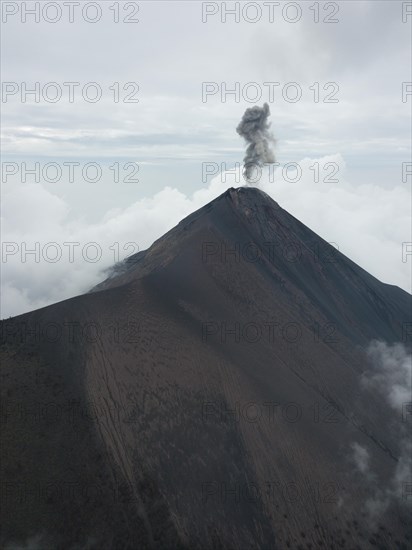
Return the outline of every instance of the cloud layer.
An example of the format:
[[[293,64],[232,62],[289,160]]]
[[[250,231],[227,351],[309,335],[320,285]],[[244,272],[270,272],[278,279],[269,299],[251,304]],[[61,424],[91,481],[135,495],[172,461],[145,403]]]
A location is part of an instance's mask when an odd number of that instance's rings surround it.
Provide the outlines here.
[[[3,230],[3,292],[2,317],[12,316],[65,299],[84,292],[104,278],[103,271],[126,256],[149,247],[153,242],[187,215],[215,198],[229,187],[238,187],[245,183],[240,166],[237,170],[218,174],[203,188],[189,195],[169,185],[151,196],[137,200],[124,208],[109,208],[103,216],[93,223],[71,211],[67,202],[40,184],[11,182],[3,186],[4,199]],[[259,186],[283,207],[329,242],[334,242],[342,252],[382,281],[410,290],[410,262],[402,262],[402,241],[407,239],[409,231],[408,194],[404,187],[386,189],[371,185],[353,187],[345,179],[345,163],[340,155],[314,159],[305,158],[295,165],[284,167],[278,166],[274,172],[267,167],[262,168]],[[325,183],[322,178],[338,168],[334,177],[339,183]],[[315,182],[316,169],[321,177]],[[388,224],[387,220],[395,220],[397,224]]]

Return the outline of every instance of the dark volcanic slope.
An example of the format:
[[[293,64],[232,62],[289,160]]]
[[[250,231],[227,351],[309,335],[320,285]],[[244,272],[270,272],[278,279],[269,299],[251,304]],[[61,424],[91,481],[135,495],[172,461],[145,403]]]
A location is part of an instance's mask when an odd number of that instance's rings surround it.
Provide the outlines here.
[[[40,549],[234,548],[407,548],[410,535],[404,478],[405,420],[377,388],[361,384],[362,373],[372,368],[365,350],[373,339],[410,346],[411,297],[399,288],[381,283],[337,251],[255,188],[232,189],[190,216],[145,251],[129,259],[115,275],[87,294],[3,322],[2,367],[2,543],[34,541]],[[367,453],[367,468],[362,472],[361,458]]]

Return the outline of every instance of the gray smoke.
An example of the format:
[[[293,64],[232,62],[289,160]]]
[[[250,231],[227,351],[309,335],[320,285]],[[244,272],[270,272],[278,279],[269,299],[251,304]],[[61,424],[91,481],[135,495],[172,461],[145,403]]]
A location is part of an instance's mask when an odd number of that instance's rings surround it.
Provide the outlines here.
[[[270,112],[269,105],[265,102],[263,107],[256,106],[246,109],[241,121],[236,129],[237,133],[244,138],[248,145],[244,159],[244,174],[248,182],[250,181],[254,168],[262,166],[263,164],[275,162],[275,156],[270,145],[275,143],[275,139],[269,130],[271,124],[267,122]]]

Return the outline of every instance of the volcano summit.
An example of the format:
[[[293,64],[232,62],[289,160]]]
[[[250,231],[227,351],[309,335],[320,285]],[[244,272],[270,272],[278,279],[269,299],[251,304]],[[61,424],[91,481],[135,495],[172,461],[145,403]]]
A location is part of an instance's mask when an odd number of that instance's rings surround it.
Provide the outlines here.
[[[41,549],[169,549],[406,548],[411,544],[410,522],[411,480],[409,454],[410,403],[405,401],[404,372],[411,346],[411,296],[397,287],[380,282],[310,230],[257,188],[231,189],[185,219],[146,250],[115,266],[110,277],[86,294],[2,322],[2,547],[29,543]]]

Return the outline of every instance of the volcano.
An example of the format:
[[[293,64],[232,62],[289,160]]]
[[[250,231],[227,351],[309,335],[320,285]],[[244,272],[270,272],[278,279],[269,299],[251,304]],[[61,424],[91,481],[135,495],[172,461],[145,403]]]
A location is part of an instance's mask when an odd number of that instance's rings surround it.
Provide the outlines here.
[[[409,404],[396,410],[378,387],[361,383],[374,366],[368,350],[374,341],[411,350],[411,296],[397,287],[380,282],[292,216],[263,192],[254,188],[231,189],[189,216],[144,251],[115,266],[107,279],[85,294],[2,322],[2,412],[1,449],[2,547],[53,549],[176,549],[407,548],[412,541],[410,520],[411,478],[404,473]]]

